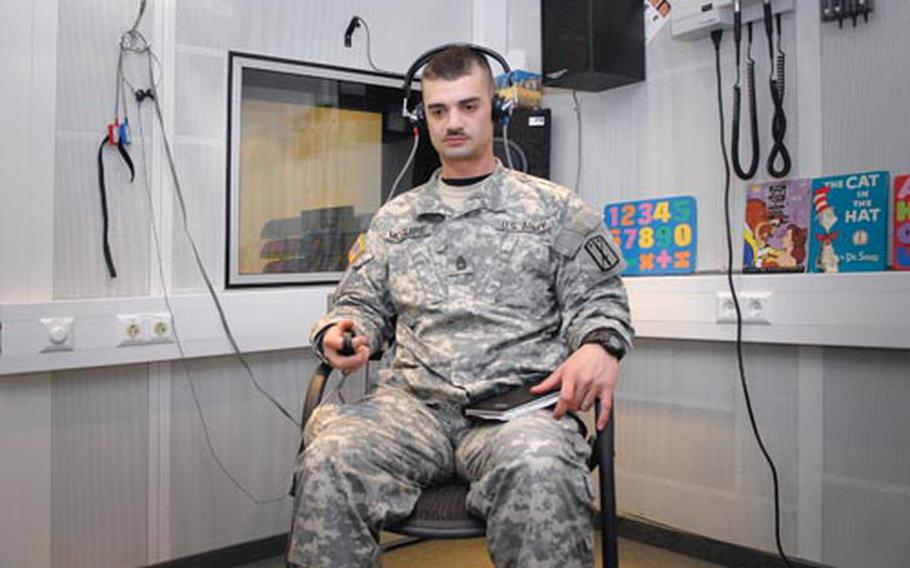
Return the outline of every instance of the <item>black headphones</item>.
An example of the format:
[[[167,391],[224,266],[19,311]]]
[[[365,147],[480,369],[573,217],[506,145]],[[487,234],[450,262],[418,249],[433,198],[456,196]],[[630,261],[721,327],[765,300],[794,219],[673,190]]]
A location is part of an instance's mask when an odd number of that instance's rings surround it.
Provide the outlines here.
[[[413,127],[419,127],[425,120],[425,110],[422,102],[418,103],[413,110],[409,110],[408,105],[415,74],[423,67],[437,54],[453,47],[462,47],[467,48],[483,56],[488,56],[496,60],[500,65],[508,78],[509,86],[513,86],[511,69],[505,58],[498,53],[488,48],[474,44],[464,43],[448,43],[429,50],[417,58],[405,74],[403,87],[404,97],[402,108],[402,114],[410,122]],[[514,99],[505,99],[494,93],[491,103],[491,117],[493,121],[507,124],[512,112],[514,104]]]

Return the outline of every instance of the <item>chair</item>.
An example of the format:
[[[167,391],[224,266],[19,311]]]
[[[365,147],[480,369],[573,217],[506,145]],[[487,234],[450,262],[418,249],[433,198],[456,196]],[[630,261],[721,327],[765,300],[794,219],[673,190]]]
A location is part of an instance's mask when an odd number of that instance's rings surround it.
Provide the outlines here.
[[[465,502],[468,488],[466,484],[453,480],[452,483],[425,489],[419,498],[412,513],[408,518],[383,528],[388,532],[420,539],[456,539],[481,537],[485,535],[485,525],[483,521],[468,514]],[[614,452],[614,432],[612,415],[606,428],[592,439],[593,450],[589,465],[593,469],[600,466],[600,525],[602,536],[602,568],[618,568],[617,521],[615,505]],[[301,425],[305,425],[322,398],[329,377],[333,369],[323,362],[313,374],[304,402]],[[600,412],[599,403],[595,406],[595,415]],[[305,448],[301,440],[300,452]]]

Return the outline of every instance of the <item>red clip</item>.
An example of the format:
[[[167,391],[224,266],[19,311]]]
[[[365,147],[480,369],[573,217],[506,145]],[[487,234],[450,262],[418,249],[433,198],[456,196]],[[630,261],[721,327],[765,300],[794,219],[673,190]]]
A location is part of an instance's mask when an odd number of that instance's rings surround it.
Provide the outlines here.
[[[108,143],[111,145],[116,145],[117,141],[116,140],[116,132],[119,127],[118,122],[120,121],[116,121],[113,123],[108,124]]]

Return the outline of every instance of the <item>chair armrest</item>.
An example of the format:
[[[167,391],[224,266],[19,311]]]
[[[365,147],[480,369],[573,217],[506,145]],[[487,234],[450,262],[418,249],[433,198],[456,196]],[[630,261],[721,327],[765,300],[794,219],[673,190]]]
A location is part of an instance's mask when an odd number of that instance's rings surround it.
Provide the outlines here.
[[[331,366],[326,363],[321,363],[312,376],[306,394],[301,419],[301,429],[304,428],[311,415],[322,399],[329,377],[333,370]]]

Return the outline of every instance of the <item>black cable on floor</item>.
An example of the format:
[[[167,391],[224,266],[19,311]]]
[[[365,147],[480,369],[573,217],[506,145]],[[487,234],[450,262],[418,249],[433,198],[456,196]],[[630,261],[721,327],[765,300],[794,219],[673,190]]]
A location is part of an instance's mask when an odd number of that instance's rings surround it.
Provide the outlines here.
[[[772,473],[775,521],[775,537],[778,554],[788,567],[794,567],[783,551],[780,530],[780,508],[778,475],[776,467],[761,437],[755,417],[747,383],[743,353],[742,330],[742,314],[733,279],[733,245],[730,206],[731,170],[725,140],[725,121],[724,117],[721,78],[720,46],[723,33],[720,29],[711,33],[715,51],[717,92],[717,98],[720,126],[720,139],[725,171],[724,205],[727,246],[727,258],[726,277],[736,313],[736,347],[739,375],[753,434],[756,441]]]

